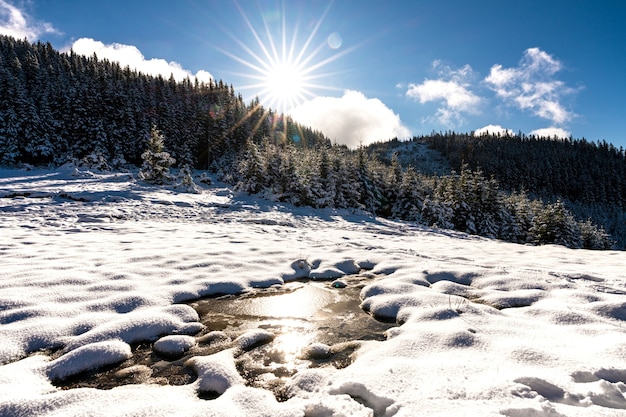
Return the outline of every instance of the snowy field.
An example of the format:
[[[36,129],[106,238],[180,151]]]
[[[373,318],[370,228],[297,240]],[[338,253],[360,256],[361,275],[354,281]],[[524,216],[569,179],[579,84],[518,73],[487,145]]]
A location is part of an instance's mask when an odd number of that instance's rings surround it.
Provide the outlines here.
[[[5,416],[439,416],[624,416],[626,412],[626,253],[573,250],[555,246],[534,247],[506,243],[343,212],[293,208],[239,194],[222,184],[204,185],[198,194],[156,188],[134,181],[131,174],[97,174],[65,167],[55,171],[0,170],[0,415]],[[121,364],[131,355],[131,345],[149,340],[162,350],[195,350],[204,329],[195,310],[183,302],[214,294],[239,293],[304,278],[349,280],[357,274],[370,280],[361,293],[362,307],[374,316],[403,323],[388,330],[384,341],[362,341],[352,364],[339,370],[332,367],[304,369],[286,381],[290,399],[278,402],[270,391],[247,386],[234,364],[237,350],[271,337],[266,330],[252,330],[218,353],[191,358],[187,364],[199,376],[190,384],[178,386],[138,383],[106,390],[90,388],[60,389],[55,383],[90,369]],[[217,392],[217,399],[203,399],[199,392]],[[315,343],[313,351],[328,348]]]

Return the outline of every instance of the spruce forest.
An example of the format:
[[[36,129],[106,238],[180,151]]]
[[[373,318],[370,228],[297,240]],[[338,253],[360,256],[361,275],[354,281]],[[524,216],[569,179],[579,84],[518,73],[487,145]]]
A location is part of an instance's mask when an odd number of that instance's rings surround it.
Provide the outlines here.
[[[513,135],[476,135],[472,133],[436,132],[407,141],[387,140],[353,150],[330,142],[324,135],[260,105],[258,99],[248,103],[223,80],[202,83],[188,79],[180,81],[147,75],[98,57],[58,52],[48,43],[33,43],[0,35],[0,166],[58,166],[68,163],[99,170],[123,170],[141,166],[138,179],[159,184],[179,181],[192,186],[191,169],[209,170],[244,192],[300,206],[361,210],[385,217],[519,243],[564,245],[572,248],[605,249],[626,247],[626,154],[606,142]]]

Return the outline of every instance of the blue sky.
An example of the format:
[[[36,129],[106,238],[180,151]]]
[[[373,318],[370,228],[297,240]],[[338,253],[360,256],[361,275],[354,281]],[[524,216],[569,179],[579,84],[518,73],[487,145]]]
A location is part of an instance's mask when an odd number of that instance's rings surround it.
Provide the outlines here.
[[[509,129],[514,132],[556,134],[610,142],[626,148],[626,0],[472,0],[405,1],[335,0],[238,0],[141,1],[137,0],[88,2],[81,0],[0,0],[0,33],[50,42],[58,49],[105,56],[149,72],[222,79],[248,100],[258,95],[264,104],[289,111],[296,119],[322,131],[333,140],[353,146],[375,140],[453,130],[462,132]]]

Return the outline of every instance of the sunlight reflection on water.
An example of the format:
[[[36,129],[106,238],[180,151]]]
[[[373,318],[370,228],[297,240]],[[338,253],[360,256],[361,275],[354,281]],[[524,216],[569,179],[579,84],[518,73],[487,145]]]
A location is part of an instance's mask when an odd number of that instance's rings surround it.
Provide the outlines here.
[[[325,307],[330,304],[339,301],[340,295],[335,291],[312,284],[306,285],[300,285],[293,292],[277,295],[262,296],[253,298],[240,298],[227,301],[223,313],[236,315],[255,316],[261,318],[295,318],[306,319],[314,316]],[[212,310],[219,306],[214,305]]]
[[[220,322],[225,324],[230,322],[229,329],[237,328],[241,329],[258,327],[273,332],[276,336],[271,345],[260,349],[266,357],[265,362],[271,367],[279,367],[288,364],[290,368],[300,368],[304,362],[299,359],[302,351],[319,336],[315,323],[323,317],[327,318],[335,314],[340,315],[349,312],[334,312],[330,306],[341,302],[346,297],[346,293],[314,283],[303,284],[298,282],[286,284],[279,292],[258,292],[250,296],[227,297],[203,301],[204,306],[197,306],[209,327],[217,315],[221,317]]]
[[[393,324],[377,322],[361,309],[359,295],[362,282],[357,281],[346,288],[333,288],[328,283],[316,282],[290,282],[281,287],[257,291],[248,294],[197,301],[194,305],[208,329],[239,333],[258,328],[272,332],[275,336],[272,342],[254,349],[241,356],[240,360],[255,380],[269,378],[271,374],[278,378],[291,376],[300,369],[316,366],[346,366],[351,361],[348,357],[350,350],[345,354],[316,360],[305,357],[304,352],[314,343],[331,346],[337,344],[359,340],[384,340],[384,331]]]

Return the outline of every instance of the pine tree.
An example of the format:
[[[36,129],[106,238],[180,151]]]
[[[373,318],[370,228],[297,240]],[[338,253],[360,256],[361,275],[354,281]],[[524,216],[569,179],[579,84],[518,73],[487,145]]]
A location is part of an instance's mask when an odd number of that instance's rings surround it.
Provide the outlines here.
[[[433,191],[430,196],[425,198],[422,211],[425,219],[429,225],[439,228],[448,229],[454,229],[453,219],[454,215],[453,198],[451,192],[454,180],[452,176],[445,176],[435,180]]]
[[[153,126],[148,143],[148,149],[142,154],[143,164],[138,176],[143,180],[150,183],[161,185],[172,180],[169,170],[171,166],[175,163],[175,160],[171,157],[169,153],[164,151],[164,136]]]
[[[334,203],[336,198],[338,177],[332,168],[328,150],[325,146],[322,146],[319,152],[318,167],[319,171],[320,193],[321,194],[318,200],[318,205],[321,207],[334,207]]]
[[[363,209],[372,213],[376,213],[380,207],[384,204],[383,200],[383,196],[381,191],[371,162],[368,157],[362,145],[357,151],[357,174],[361,184],[360,190],[361,190],[359,202]]]
[[[260,193],[261,191],[265,189],[267,181],[267,173],[264,161],[258,146],[250,140],[248,140],[242,156],[238,163],[237,169],[238,179],[237,188],[242,191],[252,194]]]
[[[195,184],[191,167],[187,163],[180,168],[177,177],[177,188],[181,189],[185,192],[190,193],[194,193],[198,194],[201,193],[201,189]],[[210,182],[208,178],[204,180]]]
[[[529,232],[531,241],[537,244],[557,244],[569,247],[576,248],[583,246],[580,240],[580,230],[578,225],[571,213],[566,209],[562,201],[558,200],[557,202],[547,205],[534,216]]]
[[[586,222],[579,222],[579,226],[581,234],[582,246],[583,248],[588,249],[603,250],[610,249],[613,243],[607,233],[602,227],[598,227],[593,224],[589,218]]]
[[[412,167],[408,167],[402,175],[401,183],[398,194],[395,200],[392,210],[393,217],[405,220],[423,222],[423,216],[422,212],[424,205],[424,192],[423,187],[419,180],[418,175]]]
[[[336,149],[332,159],[332,163],[333,171],[337,173],[337,176],[340,180],[335,197],[335,202],[334,206],[337,208],[354,208],[363,209],[360,199],[362,194],[362,183],[358,174],[358,167],[353,157],[345,151],[341,149]]]

